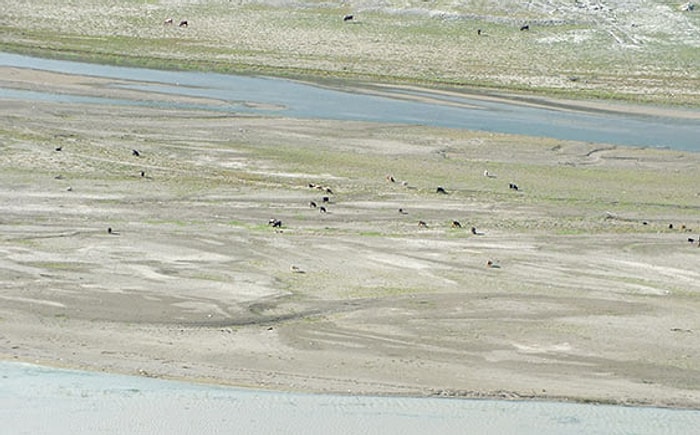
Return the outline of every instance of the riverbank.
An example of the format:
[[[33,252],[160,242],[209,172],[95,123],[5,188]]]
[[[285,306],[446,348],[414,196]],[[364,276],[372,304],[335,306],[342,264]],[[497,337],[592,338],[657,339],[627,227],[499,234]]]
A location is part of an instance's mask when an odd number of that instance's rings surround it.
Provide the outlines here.
[[[177,95],[137,92],[99,78],[36,72],[16,76],[17,85],[56,94],[101,95],[134,104],[111,105],[4,100],[0,108],[4,147],[0,171],[0,195],[3,199],[1,277],[2,358],[66,367],[277,390],[354,394],[547,399],[700,408],[697,319],[700,274],[696,271],[700,218],[697,207],[700,154],[437,128],[361,122],[307,120],[177,109],[193,100]],[[173,104],[172,109],[139,106],[143,99],[163,99]],[[280,228],[267,224],[271,217],[281,222]]]
[[[59,4],[48,0],[27,2],[5,1],[7,16],[0,33],[0,50],[47,57],[141,67],[260,74],[319,80],[333,78],[463,89],[467,88],[533,95],[564,97],[580,100],[599,99],[693,107],[700,107],[700,65],[697,56],[700,14],[685,12],[661,1],[648,0],[598,2],[553,0],[548,2],[499,5],[481,2],[413,1],[406,2],[361,0],[337,6],[301,1],[293,4],[271,0],[210,1],[146,3],[134,0],[123,1],[117,6],[106,0]],[[173,24],[164,24],[167,18],[174,18]],[[351,13],[353,20],[341,19]],[[185,19],[188,26],[177,26]],[[527,23],[528,31],[519,30]]]

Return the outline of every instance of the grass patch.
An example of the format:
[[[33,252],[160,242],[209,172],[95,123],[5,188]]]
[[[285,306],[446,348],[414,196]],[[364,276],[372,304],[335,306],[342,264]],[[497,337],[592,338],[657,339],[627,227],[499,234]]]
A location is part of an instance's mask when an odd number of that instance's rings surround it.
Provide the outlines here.
[[[28,265],[39,268],[51,270],[62,271],[70,271],[75,272],[84,271],[88,269],[85,264],[79,263],[52,262],[31,262],[33,263],[28,263]]]

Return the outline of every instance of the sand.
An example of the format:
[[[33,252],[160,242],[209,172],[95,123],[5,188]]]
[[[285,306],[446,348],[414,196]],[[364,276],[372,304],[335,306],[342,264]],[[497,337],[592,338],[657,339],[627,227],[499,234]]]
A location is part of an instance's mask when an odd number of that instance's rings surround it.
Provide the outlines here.
[[[267,389],[325,393],[549,399],[700,408],[699,277],[698,154],[434,128],[222,114],[153,108],[4,101],[0,106],[1,147],[0,186],[3,209],[0,219],[0,358],[74,368]],[[145,95],[110,85],[109,80],[38,72],[4,70],[3,87],[138,99]],[[308,205],[328,196],[327,214]],[[148,98],[187,102],[176,96],[149,94]],[[282,221],[280,229],[267,225],[270,218]],[[447,188],[447,196],[434,193],[438,184]],[[332,195],[309,185],[330,187]],[[517,181],[519,191],[507,187]]]

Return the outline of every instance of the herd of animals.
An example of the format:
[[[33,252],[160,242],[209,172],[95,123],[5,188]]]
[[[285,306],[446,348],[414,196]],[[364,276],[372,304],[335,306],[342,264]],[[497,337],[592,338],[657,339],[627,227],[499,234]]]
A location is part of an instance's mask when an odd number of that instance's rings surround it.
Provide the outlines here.
[[[320,200],[320,204],[327,204],[331,203],[330,195],[334,194],[333,190],[329,187],[313,183],[308,183],[308,188],[320,191],[323,195]],[[270,218],[267,224],[276,229],[281,232],[283,224],[281,220],[276,218]],[[328,212],[325,205],[319,205],[315,200],[309,202],[309,208],[317,209],[322,213]],[[435,190],[436,194],[446,195],[450,193],[442,186],[438,186]],[[456,220],[451,220],[451,228],[455,229],[459,229],[463,228],[462,224]],[[501,268],[494,260],[488,260],[486,264],[487,268]],[[477,230],[473,225],[470,229],[471,235],[485,235]],[[418,228],[428,228],[428,224],[422,220],[418,220]],[[305,273],[297,266],[292,266],[290,270],[295,273]],[[393,175],[386,175],[387,182],[394,183],[397,182]],[[398,211],[401,214],[406,215],[409,213],[403,208],[399,208]],[[485,171],[484,176],[496,177]],[[518,190],[514,183],[511,183],[511,190],[515,185],[515,190]],[[407,182],[402,182],[403,186],[408,186]]]
[[[317,209],[322,213],[328,213],[327,205],[331,203],[331,197],[335,193],[330,187],[313,183],[308,183],[308,188],[317,190],[322,193],[320,204],[313,200],[308,203],[310,208]],[[268,225],[274,228],[278,231],[282,231],[283,222],[276,218],[269,218]],[[448,190],[442,186],[436,186],[435,193],[441,195],[449,195]],[[450,226],[454,229],[460,229],[464,227],[458,220],[452,220]],[[697,241],[697,246],[700,247],[700,235],[698,238],[688,237],[687,242],[694,245]],[[501,268],[498,264],[492,260],[488,260],[486,264],[487,268]],[[143,155],[138,149],[132,149],[130,154],[134,157],[139,158]],[[516,183],[510,182],[508,189],[520,192],[520,188]],[[479,231],[473,226],[469,228],[472,235],[484,235],[485,233]],[[386,181],[390,183],[396,183],[397,181],[393,175],[386,175]],[[418,220],[418,228],[428,228],[428,224],[422,220]],[[678,228],[683,232],[693,232],[691,228],[682,225]],[[111,235],[116,235],[120,234],[108,226],[107,233]],[[485,177],[496,178],[495,175],[486,170],[483,174]],[[399,207],[398,212],[403,215],[409,215],[407,210]],[[669,230],[675,230],[676,228],[672,223],[667,225]],[[63,146],[53,148],[57,152],[63,151]],[[140,177],[146,177],[145,171],[141,170],[139,173]],[[300,273],[302,270],[292,268],[293,272]],[[408,186],[408,182],[402,181],[401,185]],[[649,222],[643,221],[644,226]],[[73,191],[69,186],[68,191]],[[62,178],[60,175],[55,178]]]
[[[334,195],[334,191],[329,187],[313,183],[309,183],[307,187],[321,191],[325,195],[320,198],[320,207],[317,202],[312,200],[308,203],[310,208],[318,209],[322,213],[327,213],[328,211],[325,204],[331,203],[330,195]],[[282,221],[272,217],[267,223],[274,228],[282,228]],[[437,186],[435,190],[437,194],[447,195],[449,193],[443,186]],[[451,220],[451,228],[463,228],[462,224],[456,220]],[[692,237],[687,238],[687,242],[692,243],[698,242],[698,247],[700,247],[700,235],[697,239]],[[509,190],[519,191],[520,189],[516,183],[511,182],[509,185]],[[474,226],[469,229],[473,235],[482,235],[485,233],[479,232]],[[397,179],[392,175],[386,175],[387,182],[395,183]],[[428,228],[428,224],[422,220],[418,220],[418,226],[422,228]],[[135,157],[141,157],[141,152],[133,148],[131,154]],[[684,232],[692,232],[692,228],[688,228],[684,225],[681,225],[680,230]],[[484,176],[492,178],[497,177],[486,169]],[[403,208],[399,208],[398,212],[405,215],[409,213]],[[59,152],[63,150],[63,146],[55,147],[55,151]],[[146,177],[145,171],[141,170],[139,173],[140,177]],[[107,229],[109,234],[116,234],[111,227]],[[668,225],[668,229],[672,231],[675,227],[672,223]],[[402,184],[407,187],[407,182],[403,181]],[[643,221],[644,226],[649,222]],[[67,190],[72,191],[70,187]]]
[[[309,188],[318,190],[327,195],[322,196],[320,200],[320,204],[329,204],[331,200],[329,195],[333,195],[333,190],[329,187],[313,183],[308,183]],[[327,213],[328,211],[325,205],[320,205],[315,201],[313,200],[309,202],[309,208],[317,209],[322,213]],[[282,221],[275,218],[270,218],[267,224],[275,228],[282,228]],[[443,186],[438,186],[435,191],[439,194],[447,195],[448,191]],[[452,228],[463,228],[461,223],[456,220],[452,220],[451,225]],[[428,224],[422,220],[418,220],[418,226],[422,228],[428,228]],[[474,235],[483,235],[484,233],[477,231],[476,227],[471,227],[470,231]],[[391,174],[386,176],[387,181],[394,183],[396,180]],[[405,215],[409,213],[403,208],[399,208],[398,212]],[[516,186],[512,182],[510,186]],[[404,185],[408,185],[405,182]]]
[[[352,14],[346,14],[342,18],[343,22],[355,22],[355,16]],[[176,21],[171,17],[164,20],[163,24],[166,26],[174,25]],[[519,27],[519,31],[530,31],[530,24],[524,24]],[[182,19],[184,20],[180,20],[178,26],[181,27],[188,27],[189,25],[188,20]],[[481,36],[486,34],[481,29],[477,29],[477,35]]]

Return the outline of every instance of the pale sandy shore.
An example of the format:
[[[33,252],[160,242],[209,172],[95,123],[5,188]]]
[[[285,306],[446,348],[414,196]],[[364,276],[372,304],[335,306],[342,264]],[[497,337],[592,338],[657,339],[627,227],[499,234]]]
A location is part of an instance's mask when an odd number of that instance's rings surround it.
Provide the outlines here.
[[[0,195],[4,209],[0,217],[0,358],[59,366],[279,390],[335,393],[550,399],[700,408],[699,239],[700,232],[698,154],[434,128],[217,114],[202,111],[11,101],[0,103]],[[3,76],[3,87],[138,99],[144,95],[115,87],[100,79],[35,72]],[[327,214],[308,205],[328,196]],[[269,218],[280,219],[281,229],[268,225]],[[331,188],[333,193],[309,187],[309,183]],[[447,195],[435,194],[438,184],[449,190]],[[150,99],[178,97],[150,94]]]

